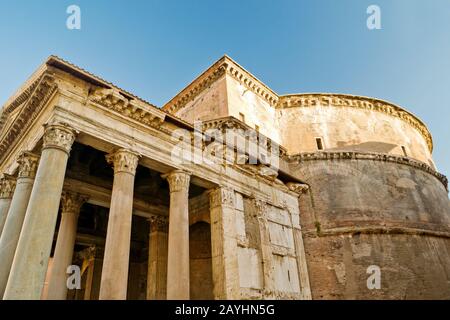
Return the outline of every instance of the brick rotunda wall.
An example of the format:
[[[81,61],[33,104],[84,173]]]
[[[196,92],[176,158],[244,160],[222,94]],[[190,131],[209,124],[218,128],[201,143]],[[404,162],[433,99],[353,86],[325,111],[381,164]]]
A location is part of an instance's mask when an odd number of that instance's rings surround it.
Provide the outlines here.
[[[421,162],[408,158],[389,155],[349,152],[317,152],[292,156],[291,172],[310,186],[309,190],[300,197],[300,212],[313,299],[422,299],[450,299],[450,203],[446,189],[447,179]],[[381,289],[368,290],[367,285],[367,269],[372,264],[381,268]]]

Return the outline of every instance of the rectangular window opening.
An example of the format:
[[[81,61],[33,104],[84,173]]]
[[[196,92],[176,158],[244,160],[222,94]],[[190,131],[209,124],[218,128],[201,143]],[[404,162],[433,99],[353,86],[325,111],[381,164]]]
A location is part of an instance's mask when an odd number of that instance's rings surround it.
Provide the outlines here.
[[[245,115],[243,113],[239,113],[239,120],[245,123]]]
[[[408,156],[405,146],[401,146],[404,156]]]
[[[316,138],[317,149],[319,150],[323,150],[324,149],[323,144],[322,138],[318,137],[319,138]]]

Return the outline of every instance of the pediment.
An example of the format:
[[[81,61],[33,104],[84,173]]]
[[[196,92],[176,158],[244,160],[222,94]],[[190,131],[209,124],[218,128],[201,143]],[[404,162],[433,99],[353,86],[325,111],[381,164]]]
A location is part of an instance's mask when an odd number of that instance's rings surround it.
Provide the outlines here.
[[[8,151],[13,145],[16,140],[23,134],[25,128],[31,124],[38,114],[57,90],[57,86],[52,76],[47,73],[43,73],[31,86],[27,88],[13,101],[5,107],[0,117],[0,162],[5,157]]]

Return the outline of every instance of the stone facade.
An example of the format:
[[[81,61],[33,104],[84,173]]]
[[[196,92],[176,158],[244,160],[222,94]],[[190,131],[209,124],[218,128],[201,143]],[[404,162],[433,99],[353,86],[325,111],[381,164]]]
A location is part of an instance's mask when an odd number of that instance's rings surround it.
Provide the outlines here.
[[[432,158],[432,138],[426,127],[418,118],[394,104],[376,99],[346,95],[308,94],[280,96],[227,56],[219,60],[160,109],[155,106],[59,58],[51,56],[3,107],[0,117],[0,171],[2,175],[0,197],[0,291],[5,299],[259,299],[450,298],[450,204],[447,193],[447,179],[436,171]],[[381,289],[372,290],[367,287],[367,268],[373,264],[381,268]],[[217,136],[196,140],[199,128],[215,134],[235,130],[237,145]],[[80,286],[76,288],[66,286],[69,266],[79,266]],[[239,140],[259,147],[257,154],[241,150]],[[215,161],[196,161],[199,154]],[[276,165],[265,160],[276,154]],[[187,147],[181,154],[173,152],[180,146]]]

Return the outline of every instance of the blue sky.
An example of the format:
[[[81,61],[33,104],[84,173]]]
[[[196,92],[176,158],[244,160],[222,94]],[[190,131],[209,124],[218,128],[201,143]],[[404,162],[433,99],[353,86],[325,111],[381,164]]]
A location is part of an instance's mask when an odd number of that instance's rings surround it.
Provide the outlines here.
[[[0,5],[0,106],[50,54],[55,54],[78,65],[155,104],[161,106],[212,63],[226,53],[279,94],[305,92],[336,92],[378,97],[396,103],[417,115],[426,123],[434,137],[434,158],[439,170],[446,175],[450,174],[449,151],[450,124],[450,1],[446,0],[369,0],[356,0],[266,1],[262,0],[218,1],[207,0],[173,1],[92,1],[75,1],[47,0],[43,1],[1,0]],[[381,9],[382,30],[370,30],[366,27],[367,7],[376,3]],[[66,29],[66,8],[74,3],[81,8],[81,30]]]

